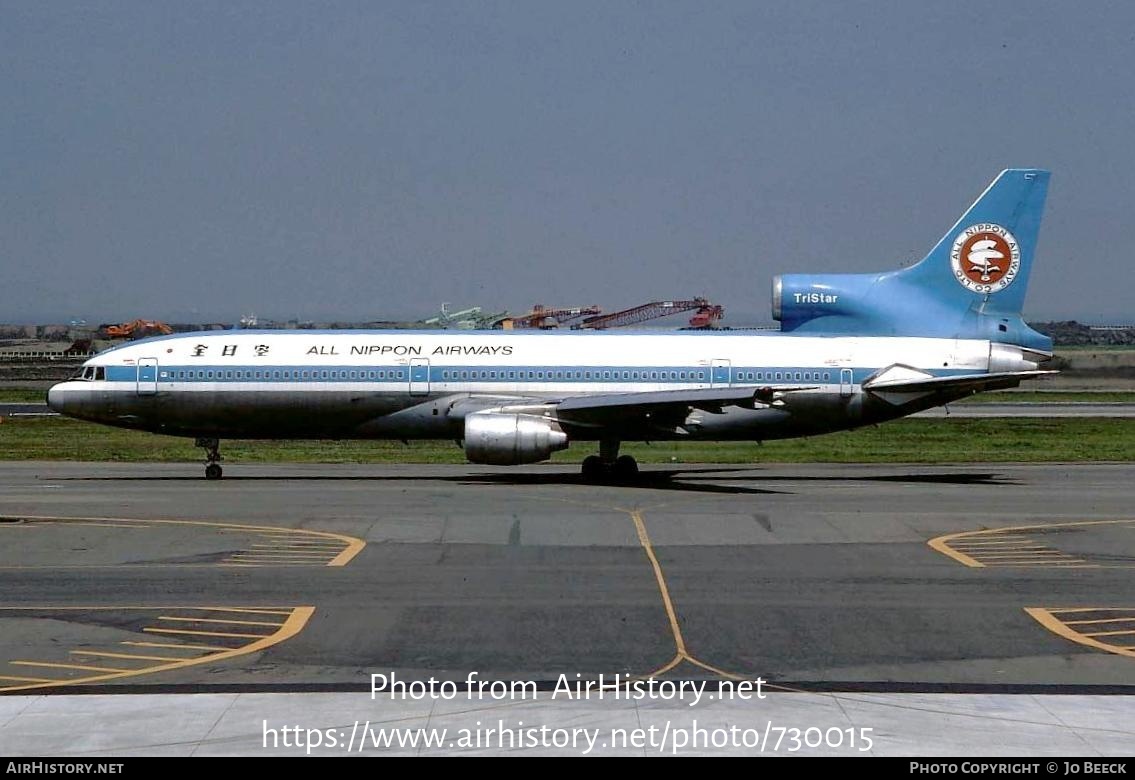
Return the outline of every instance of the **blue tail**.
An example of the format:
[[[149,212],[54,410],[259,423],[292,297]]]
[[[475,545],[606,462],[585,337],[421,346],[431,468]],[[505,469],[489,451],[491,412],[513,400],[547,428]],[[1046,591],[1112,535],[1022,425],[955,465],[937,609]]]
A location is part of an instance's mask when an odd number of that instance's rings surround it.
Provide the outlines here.
[[[781,321],[782,330],[867,335],[896,335],[986,339],[1050,353],[1051,340],[1028,327],[1021,317],[1050,176],[1048,171],[1036,169],[1009,169],[1002,172],[924,258],[911,268],[879,274],[787,275],[776,278],[774,285],[774,316]]]

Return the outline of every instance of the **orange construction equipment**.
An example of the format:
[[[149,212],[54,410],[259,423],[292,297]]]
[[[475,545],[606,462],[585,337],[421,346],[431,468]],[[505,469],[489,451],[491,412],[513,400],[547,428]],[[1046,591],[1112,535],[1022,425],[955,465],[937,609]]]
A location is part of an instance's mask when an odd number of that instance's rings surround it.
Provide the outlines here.
[[[580,317],[599,314],[602,310],[596,306],[566,308],[547,308],[540,304],[536,304],[530,313],[505,320],[505,329],[521,329],[532,328],[547,329],[557,327]]]
[[[156,334],[168,335],[173,333],[173,329],[164,323],[150,320],[137,319],[120,325],[106,324],[99,326],[99,334],[106,338],[126,338],[137,339]]]
[[[625,327],[653,319],[687,311],[696,310],[695,315],[688,321],[691,327],[700,328],[709,327],[723,316],[724,311],[722,306],[710,303],[707,299],[699,297],[689,300],[656,301],[614,313],[589,317],[572,327],[576,329],[602,329],[614,327]]]

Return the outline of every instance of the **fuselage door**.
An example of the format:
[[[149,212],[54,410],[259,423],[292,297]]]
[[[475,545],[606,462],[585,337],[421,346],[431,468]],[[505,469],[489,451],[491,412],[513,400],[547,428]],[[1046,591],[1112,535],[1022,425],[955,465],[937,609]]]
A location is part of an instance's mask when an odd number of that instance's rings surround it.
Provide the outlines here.
[[[711,387],[728,387],[731,383],[731,364],[729,360],[721,359],[717,359],[711,361]]]
[[[852,396],[853,384],[853,369],[845,368],[840,370],[840,396],[846,398]]]
[[[156,358],[141,358],[137,361],[136,368],[136,391],[138,396],[149,395],[153,395],[157,393],[158,370],[158,362]]]
[[[427,395],[430,390],[430,378],[429,373],[430,367],[429,360],[424,358],[415,358],[410,361],[409,377],[409,393],[413,396]]]

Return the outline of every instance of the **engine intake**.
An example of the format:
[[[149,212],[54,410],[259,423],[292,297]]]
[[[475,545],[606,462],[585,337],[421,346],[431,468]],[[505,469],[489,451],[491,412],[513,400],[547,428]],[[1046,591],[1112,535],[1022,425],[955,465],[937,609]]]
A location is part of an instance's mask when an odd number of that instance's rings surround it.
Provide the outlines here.
[[[569,444],[567,436],[554,421],[539,416],[494,412],[478,412],[465,417],[464,449],[468,460],[474,463],[497,465],[516,465],[539,462],[547,459],[555,451],[565,449]]]

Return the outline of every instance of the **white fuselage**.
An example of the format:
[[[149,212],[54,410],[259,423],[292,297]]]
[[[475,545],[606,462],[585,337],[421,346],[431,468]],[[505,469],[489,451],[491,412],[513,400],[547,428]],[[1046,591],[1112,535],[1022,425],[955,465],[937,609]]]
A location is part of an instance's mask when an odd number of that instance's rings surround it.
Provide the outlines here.
[[[174,434],[223,437],[455,437],[472,398],[483,408],[487,399],[505,405],[525,399],[556,399],[585,394],[636,393],[745,386],[793,389],[780,404],[699,417],[699,422],[681,433],[705,438],[773,438],[835,430],[910,413],[881,404],[877,418],[860,396],[863,381],[884,367],[899,364],[940,376],[989,371],[989,341],[892,337],[795,336],[760,332],[633,332],[271,331],[233,330],[160,337],[113,348],[87,361],[84,376],[51,389],[51,405],[67,414],[89,420]],[[600,438],[580,429],[572,438]]]

